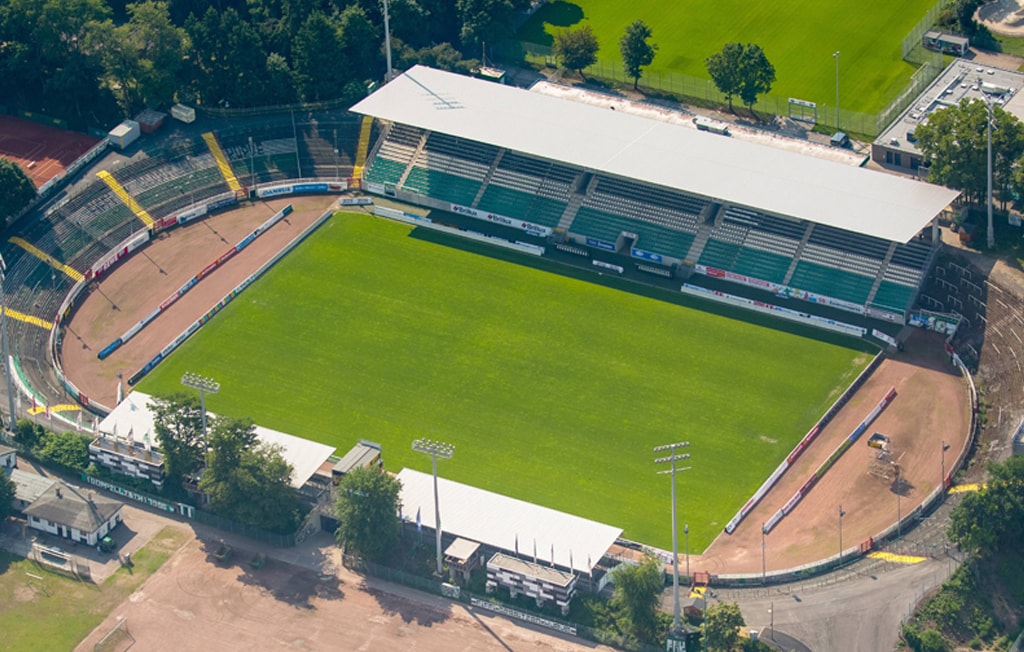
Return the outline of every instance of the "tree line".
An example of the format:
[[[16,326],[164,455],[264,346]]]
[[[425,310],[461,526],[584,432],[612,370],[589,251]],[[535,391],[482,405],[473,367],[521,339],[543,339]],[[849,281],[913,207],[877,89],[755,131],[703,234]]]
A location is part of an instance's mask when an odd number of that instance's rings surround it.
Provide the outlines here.
[[[759,96],[769,92],[776,79],[775,70],[760,46],[754,44],[728,43],[720,51],[709,56],[705,62],[707,72],[718,90],[726,97],[731,112],[733,98],[738,96],[751,111]],[[596,35],[588,24],[578,28],[565,30],[555,35],[552,53],[562,68],[577,72],[585,81],[584,69],[597,63],[600,46]],[[650,42],[652,30],[643,20],[637,20],[628,26],[619,42],[621,58],[627,75],[634,81],[633,87],[636,91],[644,69],[652,63],[658,49],[657,44]]]
[[[146,0],[132,4],[120,0],[8,0],[0,5],[0,75],[9,91],[0,101],[5,105],[67,119],[75,127],[108,126],[147,107],[161,108],[177,101],[214,106],[245,107],[340,98],[354,101],[366,93],[366,81],[384,78],[383,5],[375,0]],[[514,35],[513,18],[529,5],[529,0],[389,0],[389,21],[397,67],[419,62],[450,70],[468,68],[485,43],[494,43]]]

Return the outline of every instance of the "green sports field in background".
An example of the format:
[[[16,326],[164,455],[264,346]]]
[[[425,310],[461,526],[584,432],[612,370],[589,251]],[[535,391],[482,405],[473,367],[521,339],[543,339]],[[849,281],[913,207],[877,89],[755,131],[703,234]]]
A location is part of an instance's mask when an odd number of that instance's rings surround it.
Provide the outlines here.
[[[703,550],[870,358],[857,349],[623,291],[465,249],[461,240],[448,247],[406,226],[360,214],[338,214],[236,300],[139,385],[148,394],[182,391],[179,380],[186,370],[211,376],[221,383],[221,392],[208,398],[208,409],[223,415],[249,417],[261,425],[336,446],[341,456],[361,437],[382,443],[386,468],[430,470],[430,458],[409,449],[413,438],[437,439],[455,444],[455,458],[438,463],[441,476],[624,528],[626,537],[670,549],[669,481],[653,464],[655,445],[689,440],[693,470],[679,476],[680,518],[689,523],[692,549]]]
[[[542,7],[519,31],[521,40],[550,46],[554,34],[565,28],[589,24],[597,34],[601,47],[598,57],[604,62],[621,63],[618,43],[627,25],[640,18],[650,25],[659,51],[644,76],[653,76],[659,73],[680,73],[708,79],[704,60],[728,42],[756,43],[761,46],[776,69],[777,79],[771,93],[782,98],[794,97],[834,107],[836,78],[833,52],[840,51],[840,105],[843,109],[872,113],[884,107],[907,84],[915,68],[901,59],[901,41],[937,0],[838,0],[814,3],[797,0],[696,0],[624,2],[620,0],[557,0]]]

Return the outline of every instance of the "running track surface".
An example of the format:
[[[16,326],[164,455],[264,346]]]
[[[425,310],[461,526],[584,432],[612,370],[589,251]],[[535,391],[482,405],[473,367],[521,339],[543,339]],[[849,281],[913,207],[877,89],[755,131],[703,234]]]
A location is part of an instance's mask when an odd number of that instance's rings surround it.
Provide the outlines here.
[[[98,139],[75,132],[67,131],[18,118],[0,115],[0,156],[17,162],[33,181],[37,188],[65,170],[74,161],[97,143]]]

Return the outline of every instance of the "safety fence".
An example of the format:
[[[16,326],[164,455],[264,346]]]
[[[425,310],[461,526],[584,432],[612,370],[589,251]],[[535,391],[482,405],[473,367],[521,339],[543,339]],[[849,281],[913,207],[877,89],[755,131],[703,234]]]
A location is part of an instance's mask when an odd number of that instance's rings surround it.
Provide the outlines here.
[[[474,608],[481,608],[493,613],[541,627],[564,635],[571,636],[633,652],[659,652],[661,648],[625,639],[617,634],[566,621],[546,614],[538,614],[505,604],[493,596],[482,597],[462,588],[455,597],[445,589],[448,585],[437,580],[415,575],[396,569],[375,564],[350,554],[343,554],[343,563],[346,568],[388,581],[410,586],[419,590],[441,596],[451,597]]]

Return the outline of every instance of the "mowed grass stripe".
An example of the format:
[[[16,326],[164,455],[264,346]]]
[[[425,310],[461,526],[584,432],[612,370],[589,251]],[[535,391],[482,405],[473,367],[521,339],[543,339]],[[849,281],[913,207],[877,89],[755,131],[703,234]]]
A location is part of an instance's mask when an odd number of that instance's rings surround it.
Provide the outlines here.
[[[684,0],[677,2],[655,2],[629,3],[616,0],[580,0],[574,3],[561,0],[543,6],[520,30],[520,39],[550,45],[554,34],[568,26],[590,25],[598,36],[601,47],[599,57],[603,62],[621,64],[618,43],[627,25],[640,18],[651,26],[659,51],[643,78],[656,80],[658,73],[680,73],[707,79],[705,59],[728,42],[758,43],[776,68],[777,80],[771,93],[779,98],[795,97],[835,107],[835,63],[831,54],[840,50],[841,108],[874,113],[891,101],[908,82],[916,67],[901,60],[901,41],[934,4],[934,0],[908,0],[902,3],[885,0],[841,0],[823,3],[809,3],[792,0]]]
[[[668,479],[655,473],[653,445],[690,439],[694,470],[680,477],[680,517],[690,523],[694,550],[705,546],[869,359],[855,350],[628,293],[410,237],[410,227],[363,215],[338,215],[147,377],[140,389],[153,393],[178,392],[180,375],[187,369],[217,378],[223,389],[207,399],[211,410],[232,416],[249,416],[262,425],[337,446],[341,455],[361,437],[383,443],[386,468],[430,470],[430,459],[409,449],[413,438],[435,438],[456,444],[455,457],[439,465],[442,476],[624,528],[628,537],[662,547],[670,546]]]

